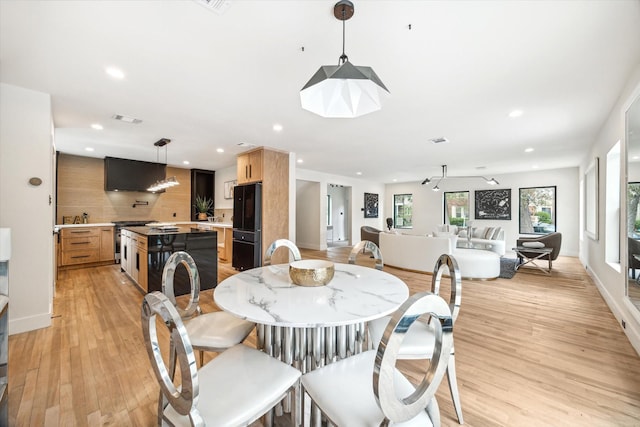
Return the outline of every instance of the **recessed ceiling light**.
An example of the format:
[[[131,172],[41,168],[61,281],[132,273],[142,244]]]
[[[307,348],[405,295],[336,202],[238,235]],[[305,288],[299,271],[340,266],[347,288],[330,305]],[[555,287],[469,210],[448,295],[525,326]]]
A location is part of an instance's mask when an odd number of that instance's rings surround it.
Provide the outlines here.
[[[125,76],[123,71],[115,67],[107,67],[105,71],[106,71],[107,74],[113,78],[118,79],[124,79]]]
[[[538,167],[538,165],[533,165],[532,167],[533,169],[537,169]]]
[[[358,171],[357,173],[356,171],[356,175],[362,175],[362,172]]]
[[[529,153],[534,151],[534,148],[528,147],[530,148],[526,148],[524,151],[525,153]]]
[[[96,130],[103,130],[103,126],[97,123],[93,123],[95,124],[91,124],[91,128],[95,129]]]
[[[297,159],[297,163],[302,163],[305,161],[303,159],[299,158]]]
[[[224,149],[222,148],[217,148],[216,152],[217,151],[219,153],[224,153]]]
[[[89,152],[93,152],[94,150],[94,148],[90,147],[86,147],[85,150]]]
[[[395,178],[391,181],[396,182],[397,182],[397,178],[396,180]]]
[[[516,118],[521,116],[523,115],[523,111],[521,110],[513,110],[507,115],[512,118]]]
[[[184,163],[182,164],[188,165],[191,163],[187,160],[186,160],[182,162]]]
[[[634,156],[633,155],[632,160],[636,160],[640,159],[640,156]]]
[[[277,123],[273,125],[273,130],[277,132],[279,132],[283,130],[283,126],[280,124]]]

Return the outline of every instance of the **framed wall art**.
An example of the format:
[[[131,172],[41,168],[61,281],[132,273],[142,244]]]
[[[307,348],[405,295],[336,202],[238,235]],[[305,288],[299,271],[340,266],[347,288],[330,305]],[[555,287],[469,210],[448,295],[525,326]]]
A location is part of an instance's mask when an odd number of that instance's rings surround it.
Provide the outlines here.
[[[364,193],[364,218],[378,218],[378,194],[372,193]]]
[[[233,181],[228,181],[224,182],[224,199],[233,199],[233,190],[234,188],[237,184],[237,180],[231,180]]]
[[[498,190],[475,190],[475,219],[506,220],[511,220],[511,189],[502,189]]]

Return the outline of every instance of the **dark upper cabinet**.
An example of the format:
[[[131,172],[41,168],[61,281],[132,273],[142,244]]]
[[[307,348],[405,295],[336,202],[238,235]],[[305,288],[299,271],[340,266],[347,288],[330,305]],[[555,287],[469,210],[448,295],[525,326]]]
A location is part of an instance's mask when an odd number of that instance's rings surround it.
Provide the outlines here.
[[[215,171],[192,169],[191,172],[191,221],[197,221],[197,213],[194,206],[195,204],[195,200],[197,196],[209,198],[215,202]],[[212,215],[213,211],[209,213]]]

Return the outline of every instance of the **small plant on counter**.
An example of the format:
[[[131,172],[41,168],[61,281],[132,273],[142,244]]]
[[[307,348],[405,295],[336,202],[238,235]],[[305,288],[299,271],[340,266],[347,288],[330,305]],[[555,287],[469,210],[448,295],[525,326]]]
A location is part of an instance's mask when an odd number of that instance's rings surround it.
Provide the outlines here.
[[[213,210],[214,203],[212,199],[206,197],[202,197],[198,195],[196,197],[194,206],[198,215],[198,219],[207,219],[207,214]]]

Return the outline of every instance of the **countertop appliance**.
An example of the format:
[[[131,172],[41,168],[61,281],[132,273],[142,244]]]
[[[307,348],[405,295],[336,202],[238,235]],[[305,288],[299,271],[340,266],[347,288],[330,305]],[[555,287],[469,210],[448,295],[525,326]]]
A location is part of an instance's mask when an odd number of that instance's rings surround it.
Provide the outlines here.
[[[262,183],[252,183],[250,184],[238,185],[234,187],[233,234],[233,242],[232,265],[236,270],[245,270],[261,266],[261,240],[262,218],[261,212],[262,204]]]
[[[143,226],[148,223],[157,222],[154,220],[129,220],[125,221],[112,221],[115,226],[114,228],[115,250],[115,262],[120,264],[121,260],[121,230],[126,227]]]

